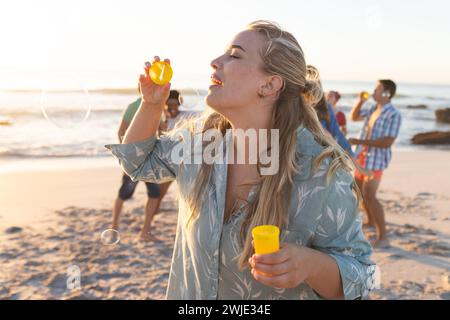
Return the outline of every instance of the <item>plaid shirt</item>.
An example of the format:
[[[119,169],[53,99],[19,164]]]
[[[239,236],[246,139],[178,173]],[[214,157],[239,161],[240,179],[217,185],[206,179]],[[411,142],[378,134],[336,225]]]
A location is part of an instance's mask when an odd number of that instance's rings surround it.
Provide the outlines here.
[[[401,124],[401,114],[390,102],[389,104],[384,105],[380,115],[374,123],[370,138],[368,135],[368,123],[371,116],[376,109],[376,105],[374,105],[369,109],[361,110],[358,116],[365,118],[365,122],[361,134],[360,139],[365,139],[376,140],[385,137],[391,137],[395,138],[398,136]],[[366,158],[365,168],[369,170],[382,170],[387,168],[392,156],[391,148],[368,147]],[[362,145],[358,145],[356,151],[357,156],[360,154],[364,146]]]

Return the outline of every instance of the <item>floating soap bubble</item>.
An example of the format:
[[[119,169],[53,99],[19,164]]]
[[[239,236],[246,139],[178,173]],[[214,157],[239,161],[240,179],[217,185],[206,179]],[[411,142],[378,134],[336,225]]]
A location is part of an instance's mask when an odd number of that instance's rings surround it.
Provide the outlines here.
[[[204,97],[205,97],[207,93],[202,91],[202,90],[189,87],[185,87],[177,90],[181,93],[182,99],[182,103],[180,109],[184,111],[194,112],[203,111],[205,107],[204,101]]]
[[[114,229],[105,229],[101,234],[101,242],[105,245],[111,246],[114,245],[118,244],[120,241],[120,235],[118,231]]]
[[[40,100],[41,111],[44,117],[53,124],[61,128],[72,128],[78,126],[88,119],[91,112],[91,103],[89,93],[87,89],[77,89],[73,90],[42,90]]]

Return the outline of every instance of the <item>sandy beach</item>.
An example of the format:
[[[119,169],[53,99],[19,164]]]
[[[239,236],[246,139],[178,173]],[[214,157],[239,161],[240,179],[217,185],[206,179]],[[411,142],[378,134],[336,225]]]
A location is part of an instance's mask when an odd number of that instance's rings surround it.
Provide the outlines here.
[[[108,158],[79,165],[79,161],[56,165],[15,166],[13,170],[0,170],[0,299],[164,299],[170,266],[177,217],[176,184],[171,186],[154,221],[154,233],[161,241],[149,243],[140,242],[137,237],[143,222],[143,207],[146,197],[144,184],[140,184],[133,198],[125,204],[121,220],[120,243],[112,246],[101,244],[100,233],[109,227],[112,205],[120,184],[121,172],[114,159]],[[450,151],[424,150],[396,151],[390,167],[384,174],[379,195],[384,206],[392,248],[376,250],[372,258],[381,268],[381,288],[371,294],[371,299],[450,299],[450,169]],[[80,288],[68,289],[67,284],[74,266],[80,270]],[[372,238],[375,232],[368,230],[367,237]]]

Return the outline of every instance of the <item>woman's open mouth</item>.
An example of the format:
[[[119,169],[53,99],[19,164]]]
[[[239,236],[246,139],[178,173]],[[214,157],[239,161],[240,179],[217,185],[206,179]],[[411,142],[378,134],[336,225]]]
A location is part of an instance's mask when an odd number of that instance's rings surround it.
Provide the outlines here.
[[[223,82],[216,76],[215,75],[211,75],[211,84],[210,88],[213,87],[219,86],[223,86]]]

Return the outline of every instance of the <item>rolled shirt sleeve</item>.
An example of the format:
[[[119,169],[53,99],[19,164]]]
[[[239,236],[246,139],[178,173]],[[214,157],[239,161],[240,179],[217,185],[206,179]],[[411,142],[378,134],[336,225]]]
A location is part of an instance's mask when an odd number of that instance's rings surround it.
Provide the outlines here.
[[[374,111],[376,109],[376,105],[369,105],[371,106],[366,106],[360,109],[359,114],[360,117],[365,118],[369,117]]]
[[[354,195],[351,189],[352,180],[349,174],[342,172],[338,172],[337,178],[330,185],[330,192],[318,224],[312,246],[315,249],[325,253],[332,257],[336,262],[339,269],[342,282],[345,299],[357,299],[366,297],[373,288],[376,265],[369,259],[373,249],[367,241],[362,231],[361,219],[357,212],[357,203]]]
[[[175,180],[178,173],[179,164],[172,160],[172,149],[179,141],[171,136],[164,135],[160,137],[152,136],[145,140],[134,143],[124,144],[109,144],[104,146],[110,150],[113,156],[117,158],[124,172],[134,181],[142,181],[154,183],[162,183]]]

